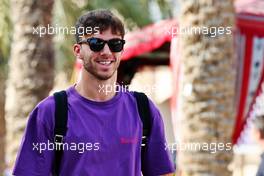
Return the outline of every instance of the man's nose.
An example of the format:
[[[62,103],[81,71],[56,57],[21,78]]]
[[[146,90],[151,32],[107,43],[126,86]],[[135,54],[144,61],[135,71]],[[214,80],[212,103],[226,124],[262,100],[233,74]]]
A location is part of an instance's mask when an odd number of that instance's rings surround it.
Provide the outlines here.
[[[112,53],[107,43],[106,43],[104,47],[101,51],[101,55],[108,55],[112,54]]]

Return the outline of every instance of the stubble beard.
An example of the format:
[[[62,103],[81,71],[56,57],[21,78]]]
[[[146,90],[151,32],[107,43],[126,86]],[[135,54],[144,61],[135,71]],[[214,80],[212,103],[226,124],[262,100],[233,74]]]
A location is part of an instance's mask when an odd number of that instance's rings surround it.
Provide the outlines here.
[[[117,71],[117,69],[119,65],[119,63],[116,63],[118,61],[114,61],[116,62],[113,64],[118,64],[116,65],[115,66],[115,70],[109,75],[100,75],[93,66],[91,62],[92,61],[87,61],[89,62],[85,62],[84,65],[83,64],[85,70],[99,80],[100,80],[104,81],[109,79],[112,78]]]

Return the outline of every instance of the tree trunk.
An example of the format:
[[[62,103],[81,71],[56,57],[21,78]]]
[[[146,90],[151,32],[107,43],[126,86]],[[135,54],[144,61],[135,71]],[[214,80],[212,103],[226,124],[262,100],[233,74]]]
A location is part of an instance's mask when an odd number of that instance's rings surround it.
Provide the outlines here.
[[[234,23],[234,9],[232,0],[187,0],[181,0],[180,28],[188,28],[197,27],[211,29],[211,35],[204,31],[197,34],[193,31],[188,34],[186,33],[180,35],[181,55],[183,66],[183,80],[181,84],[183,92],[180,98],[181,105],[180,110],[182,114],[181,130],[181,137],[183,144],[187,144],[184,149],[180,151],[179,158],[179,165],[185,175],[192,176],[230,176],[231,172],[227,169],[232,159],[231,139],[234,121],[234,90],[235,77],[234,58],[233,37],[228,31],[227,27],[233,27]],[[209,27],[225,27],[225,34],[214,35],[213,28]],[[215,151],[214,142],[217,146],[219,151]],[[199,147],[194,148],[194,143],[198,143]],[[223,147],[219,147],[225,144],[223,152]]]
[[[6,105],[7,149],[6,155],[8,166],[12,168],[18,150],[27,121],[27,117],[37,103],[48,95],[53,86],[54,70],[54,53],[52,39],[52,35],[44,35],[41,37],[34,32],[33,28],[50,25],[52,24],[52,14],[53,0],[12,0],[11,7],[14,26],[13,36],[13,40],[11,48],[11,56],[9,64],[9,71],[6,94]]]

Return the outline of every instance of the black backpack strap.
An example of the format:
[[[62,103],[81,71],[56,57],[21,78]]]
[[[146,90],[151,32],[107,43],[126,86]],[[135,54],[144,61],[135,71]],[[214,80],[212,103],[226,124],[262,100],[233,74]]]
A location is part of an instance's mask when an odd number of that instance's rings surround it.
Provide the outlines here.
[[[142,120],[143,126],[142,144],[141,147],[141,169],[144,169],[144,159],[145,153],[147,146],[148,137],[150,136],[151,126],[150,116],[151,116],[149,105],[149,101],[147,97],[144,93],[136,92],[134,92],[134,95],[136,99],[137,103],[137,105],[141,120]],[[144,174],[144,170],[142,170],[143,175]]]
[[[54,95],[55,103],[55,124],[54,133],[55,153],[54,168],[53,175],[55,176],[59,176],[59,173],[61,160],[63,153],[63,148],[61,148],[61,147],[63,143],[63,139],[66,134],[67,130],[68,112],[68,104],[66,91],[61,91],[53,94]]]

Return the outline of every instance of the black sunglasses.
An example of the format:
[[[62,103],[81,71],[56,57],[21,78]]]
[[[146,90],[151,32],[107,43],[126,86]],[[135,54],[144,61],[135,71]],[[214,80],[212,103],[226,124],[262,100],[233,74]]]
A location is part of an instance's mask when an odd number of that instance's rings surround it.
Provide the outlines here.
[[[105,40],[98,38],[93,38],[95,37],[91,38],[85,39],[79,42],[79,44],[84,43],[88,43],[91,50],[95,52],[99,52],[100,51],[104,48],[105,44],[107,43],[111,52],[119,52],[123,50],[123,47],[125,43],[125,40],[117,38],[114,38],[109,40]]]

